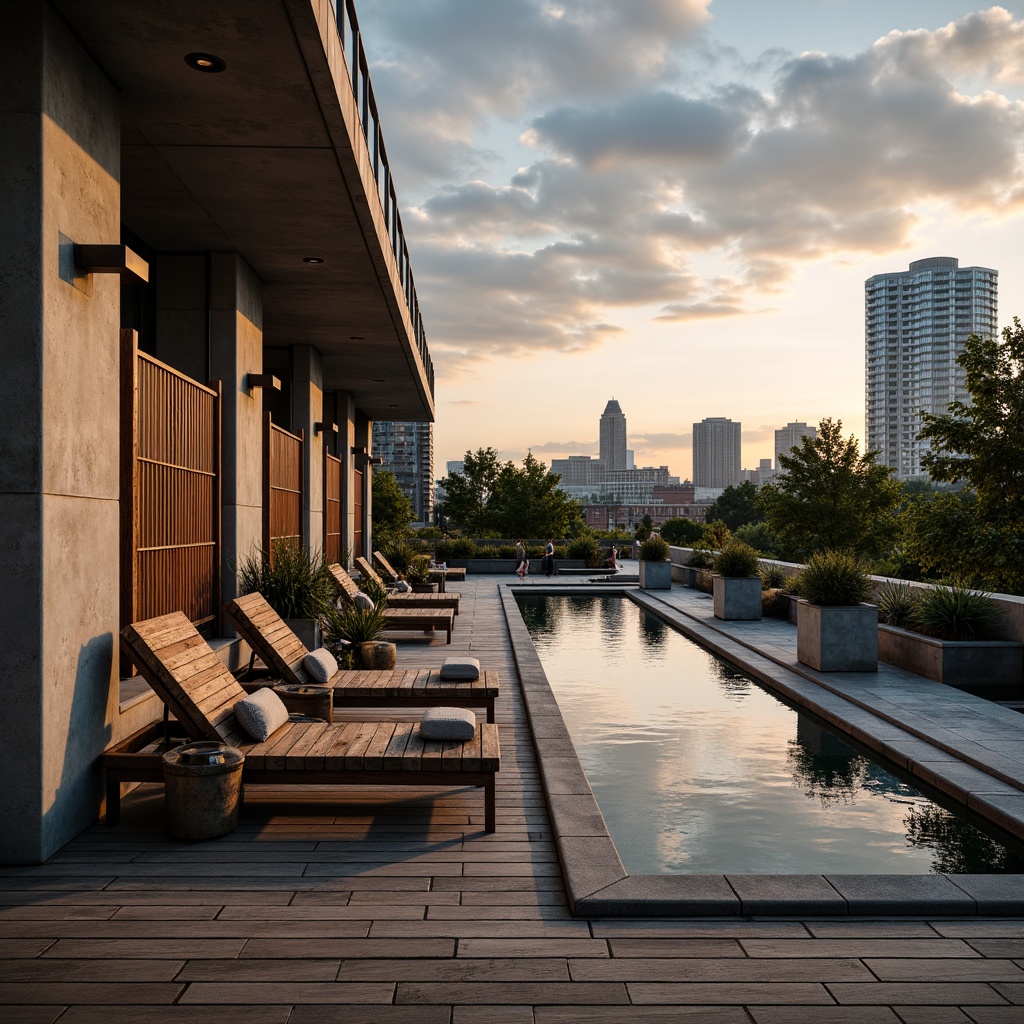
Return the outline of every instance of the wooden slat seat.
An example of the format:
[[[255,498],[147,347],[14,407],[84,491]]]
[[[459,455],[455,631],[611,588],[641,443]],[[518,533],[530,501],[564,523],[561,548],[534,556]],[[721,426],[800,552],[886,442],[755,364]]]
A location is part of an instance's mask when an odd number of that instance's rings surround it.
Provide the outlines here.
[[[234,715],[234,704],[247,694],[183,613],[177,612],[124,627],[120,635],[125,652],[175,717],[190,739],[224,741],[246,752],[243,780],[251,784],[481,786],[485,791],[485,828],[495,830],[495,775],[500,766],[496,724],[479,723],[473,739],[460,743],[424,743],[415,724],[388,722],[353,723],[291,722],[281,727],[263,743],[256,744],[243,732]],[[107,824],[117,824],[122,781],[157,781],[160,752],[131,752],[122,745],[103,759],[107,774]]]
[[[336,707],[379,706],[419,707],[432,705],[481,706],[487,708],[487,722],[494,722],[494,703],[499,690],[498,672],[486,671],[475,681],[443,681],[438,670],[411,669],[388,671],[341,671],[325,685],[333,689],[333,702]],[[234,599],[225,606],[225,615],[271,672],[288,684],[307,685],[315,683],[301,664],[308,649],[258,592]]]
[[[388,609],[389,613],[409,608],[437,611],[449,609],[457,616],[462,595],[457,592],[424,594],[390,592],[388,596]],[[335,563],[328,566],[345,598],[351,600],[360,592],[357,583],[340,564]],[[386,587],[378,575],[374,572],[375,581]]]

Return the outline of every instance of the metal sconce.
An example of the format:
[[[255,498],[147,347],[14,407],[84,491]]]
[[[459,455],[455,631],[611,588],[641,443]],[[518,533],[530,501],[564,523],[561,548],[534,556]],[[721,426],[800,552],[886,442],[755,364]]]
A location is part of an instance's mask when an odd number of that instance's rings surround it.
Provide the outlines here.
[[[133,278],[144,283],[149,281],[149,263],[127,246],[122,244],[75,244],[73,253],[75,266],[89,273],[113,273]]]
[[[357,466],[379,466],[384,464],[383,456],[370,457],[366,446],[352,446],[351,453],[355,458]]]
[[[247,373],[245,380],[246,389],[250,392],[255,388],[263,388],[278,391],[282,390],[282,384],[281,380],[272,374],[266,373],[255,374],[253,373]]]
[[[337,423],[331,422],[322,422],[318,421],[313,424],[314,437],[317,433],[334,434],[338,434],[340,429]]]

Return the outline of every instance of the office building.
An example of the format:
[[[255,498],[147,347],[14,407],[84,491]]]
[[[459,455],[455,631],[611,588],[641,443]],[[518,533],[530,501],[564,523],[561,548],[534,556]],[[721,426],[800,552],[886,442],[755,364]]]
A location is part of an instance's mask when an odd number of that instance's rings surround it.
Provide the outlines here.
[[[446,475],[450,476],[455,473],[463,474],[465,467],[464,460],[448,460],[446,463]]]
[[[434,502],[433,451],[433,423],[413,421],[406,422],[375,421],[372,426],[373,454],[383,460],[381,468],[393,473],[401,489],[409,500],[418,523],[431,522]]]
[[[693,424],[693,482],[696,487],[722,488],[739,483],[741,470],[741,424],[725,417],[712,417]]]
[[[599,449],[599,457],[609,471],[624,471],[629,468],[627,460],[627,435],[626,418],[616,400],[612,399],[608,402],[600,420]]]
[[[878,461],[895,469],[899,480],[923,476],[922,460],[928,446],[917,439],[922,425],[922,413],[944,414],[952,401],[968,402],[963,370],[955,362],[971,333],[993,338],[997,332],[997,271],[982,267],[959,267],[957,258],[937,257],[911,262],[908,271],[878,274],[865,281],[865,372],[867,448],[879,452]]]
[[[790,456],[792,448],[800,448],[804,437],[815,438],[817,434],[816,427],[803,422],[789,422],[786,426],[775,431],[775,470],[778,472],[782,471],[779,455]]]

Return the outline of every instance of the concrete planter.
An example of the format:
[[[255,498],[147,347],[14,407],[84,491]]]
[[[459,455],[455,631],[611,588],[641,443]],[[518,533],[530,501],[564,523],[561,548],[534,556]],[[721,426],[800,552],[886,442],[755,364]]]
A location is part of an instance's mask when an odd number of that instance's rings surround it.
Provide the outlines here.
[[[798,661],[820,671],[877,671],[878,659],[878,611],[876,606],[864,603],[853,606],[819,606],[802,599],[798,602]]]
[[[762,586],[760,577],[734,578],[717,575],[713,575],[713,604],[714,616],[719,619],[747,621],[762,619]]]
[[[437,583],[411,583],[412,593],[421,594],[426,594],[437,593],[439,584]]]
[[[1024,678],[1024,643],[1003,640],[965,641],[941,640],[896,627],[880,624],[878,628],[879,657],[881,661],[948,685],[985,696],[995,696],[997,692],[1009,692],[1019,688]]]
[[[302,642],[308,650],[312,651],[322,647],[322,638],[321,629],[318,621],[313,619],[286,619],[286,623]]]
[[[396,644],[384,641],[372,641],[356,645],[355,658],[359,668],[367,670],[390,670],[395,668],[396,662]]]
[[[672,564],[668,561],[648,561],[640,560],[639,565],[639,584],[642,589],[660,589],[667,590],[671,589],[672,577]]]

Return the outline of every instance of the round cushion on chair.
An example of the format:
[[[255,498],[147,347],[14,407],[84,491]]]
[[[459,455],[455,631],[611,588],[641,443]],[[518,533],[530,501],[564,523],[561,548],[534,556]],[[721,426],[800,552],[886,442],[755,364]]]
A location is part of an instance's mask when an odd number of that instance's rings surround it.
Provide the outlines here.
[[[331,652],[325,648],[319,648],[306,654],[303,659],[303,668],[317,683],[327,683],[338,671],[338,664]]]
[[[354,607],[364,610],[373,610],[375,606],[373,599],[368,595],[364,593],[360,593],[354,596],[353,601]]]

